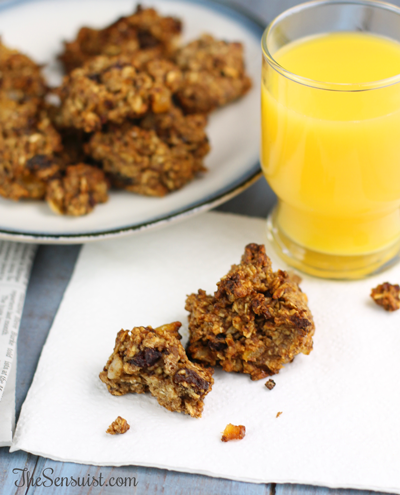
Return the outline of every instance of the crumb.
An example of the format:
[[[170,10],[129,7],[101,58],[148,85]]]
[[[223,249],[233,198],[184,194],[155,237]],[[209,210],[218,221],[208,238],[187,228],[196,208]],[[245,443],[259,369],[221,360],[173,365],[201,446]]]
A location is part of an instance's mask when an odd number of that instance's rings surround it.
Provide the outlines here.
[[[118,434],[123,434],[127,432],[130,428],[130,426],[125,419],[119,416],[118,416],[114,422],[110,425],[106,431],[106,433],[113,435]]]
[[[272,390],[276,385],[275,381],[271,379],[269,379],[265,384],[265,386],[267,389]]]
[[[100,375],[100,379],[106,384],[110,393],[117,396],[124,395],[128,393],[142,393],[149,392],[156,398],[160,405],[171,411],[182,412],[193,417],[200,417],[204,406],[204,398],[211,390],[213,384],[212,371],[190,362],[180,341],[179,329],[182,323],[175,322],[154,329],[150,327],[136,327],[129,331],[121,330],[117,335],[114,351]]]
[[[395,311],[400,309],[400,286],[391,284],[387,282],[384,283],[371,290],[371,296],[375,303],[383,307],[387,311]]]
[[[232,424],[228,424],[225,429],[222,435],[221,441],[226,442],[233,440],[240,440],[244,438],[245,436],[246,430],[245,426],[242,425],[236,426]]]
[[[170,146],[158,137],[155,131],[143,129],[128,123],[122,126],[111,126],[103,132],[98,132],[93,135],[86,148],[92,158],[102,163],[103,168],[110,178],[114,187],[149,196],[163,196],[172,191],[179,189],[194,178],[198,173],[203,171],[202,161],[188,151],[186,145]]]
[[[243,53],[243,47],[241,43],[217,40],[209,35],[204,35],[198,39],[177,50],[174,56],[174,60],[183,73],[183,85],[176,95],[180,105],[188,113],[207,113],[236,99],[245,94],[251,88],[251,80],[245,72]]]
[[[283,412],[279,412],[276,414],[276,418],[278,418],[282,413]]]
[[[50,180],[47,186],[46,195],[46,200],[50,207],[55,213],[63,215],[80,216],[84,215],[92,211],[96,204],[103,203],[108,200],[108,184],[103,171],[95,167],[82,163],[68,166],[62,176]]]
[[[139,51],[149,51],[153,57],[161,55],[168,55],[175,47],[182,29],[182,23],[178,18],[160,16],[154,8],[143,8],[139,5],[132,15],[120,18],[110,25],[100,30],[84,27],[80,29],[76,38],[71,42],[64,42],[64,52],[59,56],[67,72],[81,66],[89,60],[98,55],[114,56],[124,54],[135,54]]]
[[[307,304],[307,297],[284,271],[273,272],[263,245],[249,244],[246,248],[240,264],[232,266],[230,271],[217,283],[218,289],[213,296],[200,289],[197,294],[192,294],[187,297],[186,308],[189,312],[189,336],[188,355],[195,361],[207,366],[220,365],[225,371],[245,373],[249,374],[252,380],[258,380],[279,372],[283,365],[290,362],[300,353],[309,354],[313,345],[312,338],[315,328],[312,316]]]

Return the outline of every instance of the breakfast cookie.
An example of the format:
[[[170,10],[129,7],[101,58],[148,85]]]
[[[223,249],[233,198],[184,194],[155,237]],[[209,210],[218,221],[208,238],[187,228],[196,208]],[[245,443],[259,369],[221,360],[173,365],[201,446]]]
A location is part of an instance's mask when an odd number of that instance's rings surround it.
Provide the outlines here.
[[[193,417],[200,417],[204,406],[204,398],[211,390],[214,381],[211,371],[190,362],[180,341],[178,330],[182,323],[176,322],[153,329],[149,327],[135,327],[131,331],[121,330],[117,335],[114,351],[100,375],[100,379],[106,384],[110,393],[117,396],[129,393],[141,393],[150,392],[162,406],[171,411],[182,412]]]
[[[202,290],[188,296],[185,307],[189,312],[189,327],[190,337],[187,351],[190,358],[207,366],[220,365],[226,371],[248,373],[253,381],[278,373],[285,363],[290,363],[298,353],[309,354],[313,345],[312,338],[315,328],[312,316],[307,304],[307,297],[285,271],[273,272],[263,245],[249,244],[246,248],[240,264],[232,266],[228,274],[222,278],[214,295],[208,295]]]
[[[182,87],[176,94],[177,100],[186,113],[208,113],[244,95],[251,87],[251,80],[245,71],[243,48],[241,43],[218,40],[209,35],[204,35],[198,39],[177,50],[174,56],[174,60],[183,73],[183,82]]]
[[[86,148],[90,156],[97,161],[101,162],[104,170],[110,178],[114,187],[149,196],[163,196],[172,191],[179,189],[194,178],[197,173],[204,170],[201,160],[197,159],[193,154],[188,151],[186,145],[169,146],[157,136],[156,132],[152,130],[146,130],[131,124],[127,123],[121,126],[109,126],[106,131],[94,133]]]
[[[64,78],[63,83],[59,90],[61,105],[58,120],[59,124],[64,127],[72,127],[89,132],[100,130],[103,124],[110,122],[121,124],[128,119],[134,119],[143,116],[150,110],[156,113],[168,111],[171,105],[171,88],[175,88],[176,81],[180,73],[174,64],[168,62],[164,64],[158,64],[157,68],[152,65],[153,73],[137,69],[131,57],[124,55],[114,57],[99,56],[89,61],[82,67],[76,69]]]
[[[41,73],[41,66],[32,61],[31,59],[17,50],[9,48],[0,42],[0,85],[1,91],[5,93],[12,99],[21,100],[25,98],[32,97],[42,98],[46,94],[47,88],[45,81]]]
[[[86,27],[82,27],[74,41],[64,43],[64,52],[59,56],[67,72],[79,67],[92,58],[98,55],[114,56],[124,54],[136,54],[139,50],[143,51],[147,50],[152,57],[167,54],[173,50],[179,38],[182,28],[182,22],[177,18],[160,16],[154,8],[143,8],[139,5],[133,15],[120,18],[110,25],[101,30]]]
[[[0,196],[14,200],[18,200],[23,198],[44,199],[47,181],[60,171],[60,167],[55,157],[55,153],[61,150],[61,138],[45,114],[41,113],[28,121],[20,128],[13,125],[0,126]],[[25,120],[24,116],[15,114],[14,119],[14,124],[20,119]]]
[[[56,177],[50,180],[47,186],[46,193],[46,200],[50,207],[55,213],[63,215],[80,216],[85,215],[92,211],[96,204],[105,203],[108,199],[108,183],[103,171],[93,166],[82,163],[73,165],[69,165],[60,177]]]
[[[197,159],[202,159],[209,153],[210,149],[209,141],[205,130],[207,123],[207,116],[203,114],[184,115],[181,109],[173,105],[168,112],[155,114],[151,112],[144,117],[139,124],[142,129],[154,130],[159,138],[171,147],[182,147],[192,154]]]

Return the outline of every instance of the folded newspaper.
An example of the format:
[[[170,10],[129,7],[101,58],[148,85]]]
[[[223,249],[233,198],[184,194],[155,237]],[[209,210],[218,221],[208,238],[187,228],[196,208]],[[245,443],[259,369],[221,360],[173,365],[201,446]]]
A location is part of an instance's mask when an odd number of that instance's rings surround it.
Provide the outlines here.
[[[27,286],[34,256],[36,251],[36,245],[0,241],[0,446],[7,446],[11,444],[15,418],[15,395],[17,340],[23,308]]]

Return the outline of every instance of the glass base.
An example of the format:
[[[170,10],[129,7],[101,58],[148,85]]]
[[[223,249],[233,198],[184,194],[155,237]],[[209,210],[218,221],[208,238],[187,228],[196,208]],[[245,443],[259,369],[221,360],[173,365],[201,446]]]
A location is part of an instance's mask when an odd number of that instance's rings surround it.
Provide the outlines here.
[[[400,261],[400,239],[395,243],[389,247],[381,251],[369,254],[348,256],[331,255],[311,250],[300,245],[289,238],[280,228],[277,222],[277,211],[276,207],[267,219],[267,232],[268,238],[279,256],[289,265],[303,272],[317,277],[344,280],[359,279],[379,273],[387,269],[396,263]]]

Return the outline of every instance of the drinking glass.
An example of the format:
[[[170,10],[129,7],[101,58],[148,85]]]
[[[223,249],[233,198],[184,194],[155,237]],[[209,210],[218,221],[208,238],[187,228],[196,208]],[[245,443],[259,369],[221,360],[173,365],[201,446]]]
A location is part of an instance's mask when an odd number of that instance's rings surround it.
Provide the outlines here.
[[[367,0],[318,0],[296,6],[277,17],[264,32],[262,39],[263,62],[262,73],[262,123],[261,162],[264,175],[279,199],[267,222],[268,235],[278,253],[289,264],[303,271],[319,277],[346,279],[360,278],[383,270],[399,259],[400,243],[400,74],[379,81],[350,83],[313,80],[287,70],[274,59],[276,52],[290,43],[306,37],[342,32],[348,33],[361,32],[386,37],[400,43],[400,9],[384,2]]]

